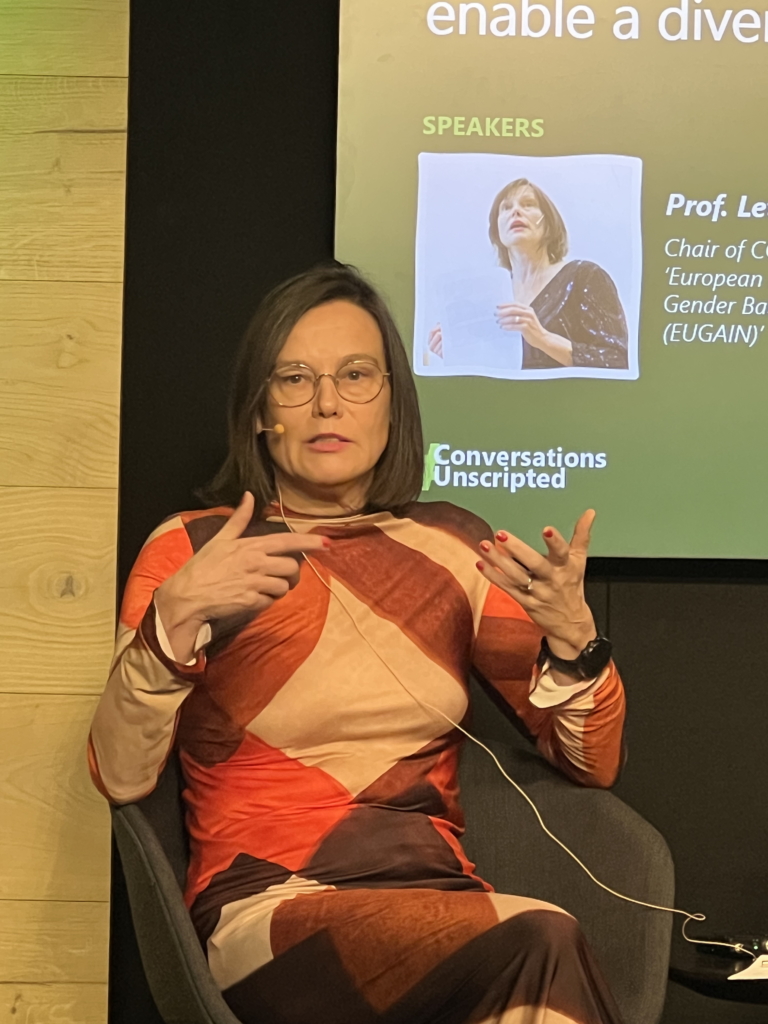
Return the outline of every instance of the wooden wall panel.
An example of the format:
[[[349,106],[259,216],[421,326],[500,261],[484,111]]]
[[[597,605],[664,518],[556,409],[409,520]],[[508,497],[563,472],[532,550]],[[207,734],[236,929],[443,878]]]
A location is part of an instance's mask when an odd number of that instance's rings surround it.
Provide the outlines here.
[[[125,131],[81,132],[76,129],[25,134],[9,133],[0,137],[3,155],[0,165],[0,279],[27,280],[118,281],[122,280],[124,203]]]
[[[0,1024],[106,1024],[110,840],[108,808],[88,778],[85,745],[90,721],[108,669],[114,625],[120,345],[124,218],[128,21],[128,0],[4,0],[0,5],[0,641],[0,923]]]
[[[108,805],[91,784],[86,765],[86,739],[97,698],[88,697],[12,694],[0,694],[0,900],[104,901],[108,900],[110,847]],[[106,932],[101,933],[101,941],[106,944]]]
[[[0,488],[0,634],[3,644],[3,656],[0,660],[0,691],[13,692],[95,694],[103,690],[112,648],[115,600],[116,491],[57,488]]]
[[[7,901],[0,901],[0,976],[8,981],[24,984],[65,983],[103,983],[107,981],[108,951],[103,936],[108,927],[109,908],[107,903],[40,901]]]
[[[9,74],[4,65],[0,63],[0,133],[4,136],[12,134],[91,132],[126,131],[126,83],[124,78],[114,78],[24,76]],[[4,2],[0,7],[0,27],[8,4]],[[0,49],[8,41],[0,39]]]
[[[106,1024],[107,984],[0,984],[0,1024]]]
[[[36,283],[0,281],[0,479],[5,485],[22,486],[117,487],[120,356],[121,284]]]
[[[126,77],[128,72],[128,0],[8,0],[4,0],[0,6],[0,71],[9,75],[85,76],[92,77]]]

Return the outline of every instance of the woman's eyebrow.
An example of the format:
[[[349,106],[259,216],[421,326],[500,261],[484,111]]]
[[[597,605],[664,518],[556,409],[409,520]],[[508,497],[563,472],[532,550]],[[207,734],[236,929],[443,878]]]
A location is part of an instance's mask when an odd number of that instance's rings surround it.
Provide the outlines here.
[[[377,357],[369,353],[354,353],[340,358],[337,365],[341,367],[351,362],[360,361],[370,362],[378,366],[379,362]],[[300,360],[282,361],[279,360],[275,365],[275,369],[291,367],[301,367],[313,370],[315,372],[311,364]]]

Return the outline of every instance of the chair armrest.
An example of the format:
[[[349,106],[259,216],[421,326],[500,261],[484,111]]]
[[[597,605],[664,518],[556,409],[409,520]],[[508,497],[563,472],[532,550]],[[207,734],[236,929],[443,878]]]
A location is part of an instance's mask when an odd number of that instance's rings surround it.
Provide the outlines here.
[[[535,897],[554,903],[578,918],[629,1024],[655,1024],[662,1012],[668,970],[672,915],[626,903],[596,886],[579,866],[542,831],[531,808],[498,771],[486,753],[467,740],[461,765],[462,802],[467,818],[466,850],[483,876],[499,891]],[[503,744],[496,740],[488,742],[512,778],[519,782],[537,806],[548,828],[578,856],[600,881],[626,895],[664,906],[674,905],[674,872],[671,855],[663,837],[643,818],[608,791],[577,787],[545,762],[524,740],[508,730]]]

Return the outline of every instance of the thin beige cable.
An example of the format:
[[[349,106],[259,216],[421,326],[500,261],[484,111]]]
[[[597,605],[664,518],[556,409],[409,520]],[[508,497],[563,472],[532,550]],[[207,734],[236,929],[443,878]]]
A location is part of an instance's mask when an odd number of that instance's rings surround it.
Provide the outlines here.
[[[539,825],[545,834],[571,857],[590,879],[596,885],[618,899],[647,908],[679,915],[685,918],[681,929],[683,937],[688,943],[729,948],[738,953],[747,953],[756,961],[756,955],[739,943],[728,943],[720,941],[690,938],[685,931],[689,921],[706,921],[706,915],[699,913],[691,913],[681,909],[654,904],[622,894],[600,881],[569,847],[548,829],[535,803],[519,784],[506,772],[495,753],[481,741],[439,709],[424,701],[414,694],[382,656],[365,634],[350,609],[327,582],[306,553],[302,552],[305,560],[321,583],[337,601],[352,623],[361,638],[386,669],[416,704],[437,714],[488,754],[506,781],[512,785],[532,809]],[[285,515],[281,492],[278,486],[278,498],[281,517],[289,532],[296,533]]]

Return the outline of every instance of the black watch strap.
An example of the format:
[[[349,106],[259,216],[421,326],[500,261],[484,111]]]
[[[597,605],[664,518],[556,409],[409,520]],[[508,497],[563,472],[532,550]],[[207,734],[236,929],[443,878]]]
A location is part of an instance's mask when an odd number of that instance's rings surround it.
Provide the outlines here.
[[[537,663],[540,669],[547,662],[556,670],[580,680],[587,680],[597,677],[605,668],[611,659],[612,649],[611,641],[600,635],[589,642],[576,658],[571,660],[560,658],[553,654],[548,644],[546,636],[542,638],[541,649]]]

